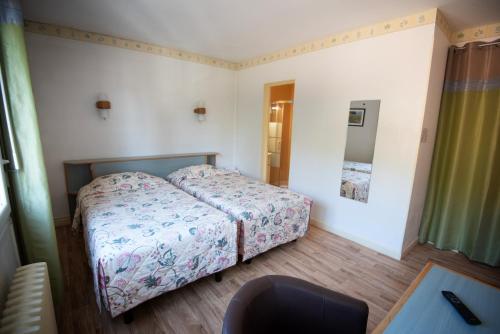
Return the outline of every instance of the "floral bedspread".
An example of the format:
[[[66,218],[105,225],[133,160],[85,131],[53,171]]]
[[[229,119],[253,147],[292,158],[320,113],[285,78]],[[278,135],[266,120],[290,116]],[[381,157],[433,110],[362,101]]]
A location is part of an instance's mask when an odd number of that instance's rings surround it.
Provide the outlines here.
[[[312,202],[309,198],[289,190],[273,186],[241,175],[237,173],[224,173],[226,174],[205,177],[178,179],[170,181],[182,189],[203,201],[231,215],[240,222],[239,243],[239,252],[244,260],[249,259],[272,248],[303,236],[307,232]]]
[[[363,172],[354,171],[343,169],[342,174],[341,185],[341,189],[340,194],[345,197],[366,203],[367,203],[368,199],[369,188],[370,182],[371,174]]]
[[[122,173],[99,178],[80,190],[78,198],[78,208],[73,227],[80,227],[80,214],[89,259],[94,277],[94,286],[98,303],[102,302],[114,317],[149,299],[231,266],[237,262],[237,225],[231,217],[192,197],[162,179],[141,173]]]

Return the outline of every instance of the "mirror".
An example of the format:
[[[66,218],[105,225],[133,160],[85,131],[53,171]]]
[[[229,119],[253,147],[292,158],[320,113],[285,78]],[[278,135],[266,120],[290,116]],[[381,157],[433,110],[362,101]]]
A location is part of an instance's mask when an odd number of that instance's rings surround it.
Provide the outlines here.
[[[372,166],[375,144],[380,104],[380,100],[367,100],[363,101],[352,101],[350,105],[348,123],[347,138],[342,173],[340,195],[343,197],[366,203],[368,202],[368,198],[372,171]]]

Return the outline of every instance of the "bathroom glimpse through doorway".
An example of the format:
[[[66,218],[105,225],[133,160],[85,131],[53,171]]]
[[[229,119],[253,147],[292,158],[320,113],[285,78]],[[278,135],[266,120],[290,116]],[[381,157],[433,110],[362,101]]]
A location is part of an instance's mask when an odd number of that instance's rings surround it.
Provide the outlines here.
[[[264,123],[264,128],[263,171],[266,183],[281,187],[288,187],[290,168],[291,138],[292,132],[294,85],[293,81],[265,84]]]

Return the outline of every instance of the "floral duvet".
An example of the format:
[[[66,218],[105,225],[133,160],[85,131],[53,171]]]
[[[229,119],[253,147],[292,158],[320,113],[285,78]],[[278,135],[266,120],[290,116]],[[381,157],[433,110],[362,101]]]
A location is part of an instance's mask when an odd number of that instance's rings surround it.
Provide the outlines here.
[[[168,291],[173,290],[207,275],[220,271],[235,264],[237,260],[237,224],[226,214],[204,203],[199,201],[160,178],[142,173],[119,173],[98,178],[80,190],[77,201],[78,206],[73,224],[74,229],[82,225],[89,259],[94,278],[94,286],[99,305],[104,304],[113,317],[143,302]]]
[[[341,185],[341,189],[340,194],[345,197],[366,203],[367,203],[368,199],[369,188],[370,182],[371,174],[363,172],[347,170],[348,169],[343,169],[342,174]]]
[[[304,236],[308,228],[310,212],[312,201],[303,195],[249,178],[233,172],[225,172],[214,168],[214,172],[204,171],[201,176],[195,177],[191,175],[183,178],[182,171],[172,173],[168,178],[172,183],[201,200],[233,216],[239,223],[239,252],[244,260],[249,259],[272,248]]]

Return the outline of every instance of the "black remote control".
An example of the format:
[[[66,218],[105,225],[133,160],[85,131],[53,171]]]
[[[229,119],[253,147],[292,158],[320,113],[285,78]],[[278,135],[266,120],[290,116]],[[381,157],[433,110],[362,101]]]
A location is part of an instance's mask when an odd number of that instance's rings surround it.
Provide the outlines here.
[[[462,317],[469,325],[478,325],[482,323],[453,292],[449,291],[441,291],[443,296],[449,301]]]

